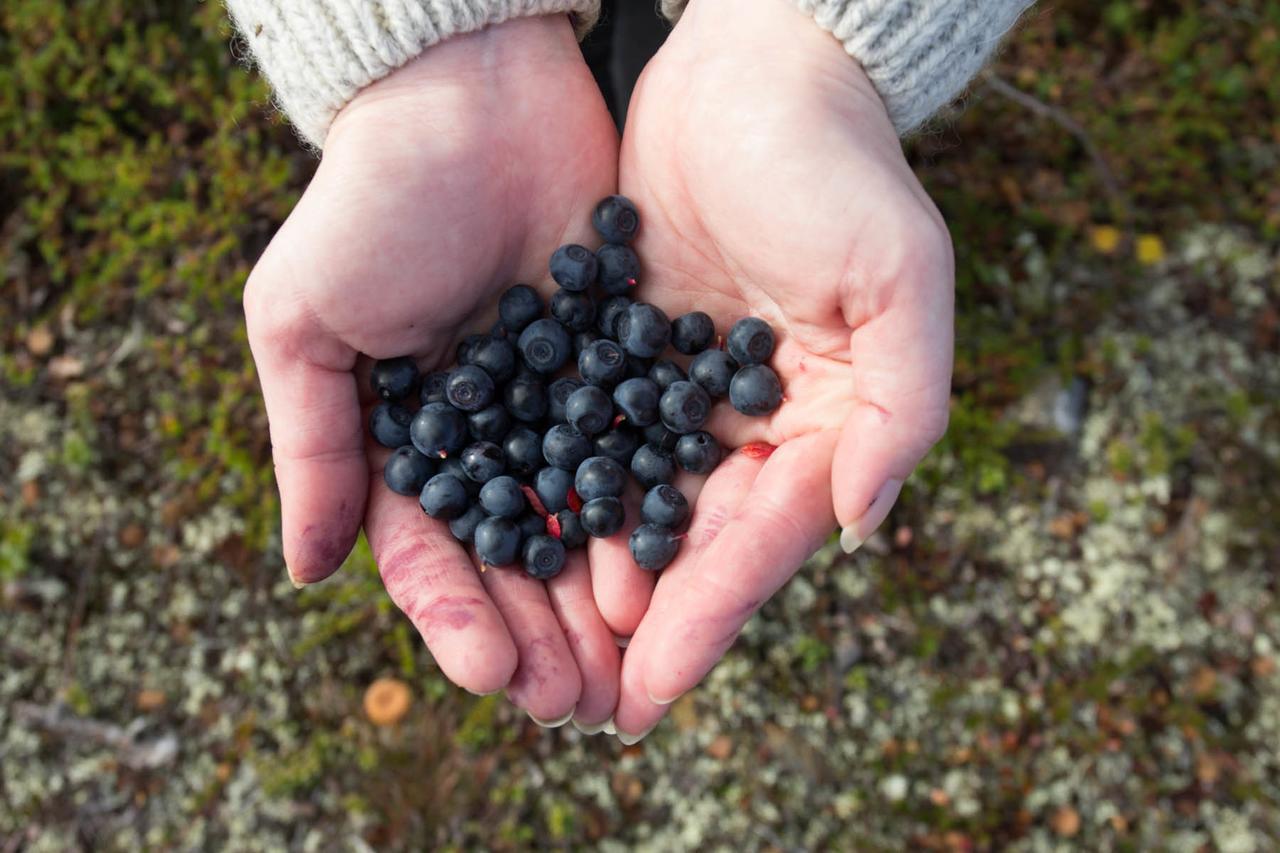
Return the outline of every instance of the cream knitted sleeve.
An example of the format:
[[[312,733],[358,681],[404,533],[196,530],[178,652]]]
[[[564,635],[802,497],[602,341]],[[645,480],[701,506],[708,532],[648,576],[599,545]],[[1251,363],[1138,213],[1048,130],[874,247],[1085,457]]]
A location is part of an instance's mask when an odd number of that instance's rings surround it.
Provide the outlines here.
[[[581,37],[598,18],[600,0],[225,0],[232,19],[251,50],[257,64],[271,84],[278,104],[308,143],[320,149],[334,116],[361,88],[385,76],[439,41],[518,17],[570,12]]]
[[[900,135],[909,132],[958,95],[981,68],[1004,35],[1034,0],[792,0],[821,27],[840,41],[848,53],[860,62],[881,96]],[[675,21],[689,0],[661,0],[661,9],[668,18]]]

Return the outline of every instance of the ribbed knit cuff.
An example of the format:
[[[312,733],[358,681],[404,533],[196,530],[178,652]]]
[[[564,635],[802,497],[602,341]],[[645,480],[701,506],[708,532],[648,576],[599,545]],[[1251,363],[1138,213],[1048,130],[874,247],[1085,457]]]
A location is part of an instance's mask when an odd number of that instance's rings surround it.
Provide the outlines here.
[[[601,0],[225,0],[232,18],[273,89],[277,103],[307,142],[319,150],[335,116],[363,87],[385,76],[440,41],[515,18],[571,12],[580,38],[596,23]]]
[[[962,92],[974,75],[982,68],[1002,38],[1034,0],[793,0],[797,6],[842,43],[846,51],[858,60],[879,93],[898,132],[905,135]],[[661,9],[672,21],[678,18],[688,0],[661,0]]]

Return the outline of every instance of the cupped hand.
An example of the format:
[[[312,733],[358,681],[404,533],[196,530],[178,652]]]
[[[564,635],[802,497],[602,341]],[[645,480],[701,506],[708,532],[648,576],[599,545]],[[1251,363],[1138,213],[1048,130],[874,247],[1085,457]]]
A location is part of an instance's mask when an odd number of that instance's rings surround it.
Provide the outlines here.
[[[674,316],[691,309],[711,313],[722,335],[736,319],[753,314],[771,322],[779,338],[772,364],[782,379],[786,399],[773,416],[749,419],[721,404],[707,429],[734,451],[705,481],[682,484],[697,499],[688,536],[677,559],[655,581],[631,564],[623,541],[592,545],[591,568],[600,611],[617,635],[632,634],[622,662],[622,691],[614,722],[619,734],[639,735],[660,721],[666,703],[693,687],[725,652],[747,620],[840,525],[850,551],[884,520],[906,477],[946,428],[953,345],[953,261],[947,228],[906,162],[883,105],[861,68],[833,38],[784,0],[693,0],[666,44],[648,66],[631,101],[620,161],[620,188],[641,210],[642,295]]]
[[[579,52],[567,16],[519,19],[443,43],[360,93],[334,120],[315,178],[252,272],[244,297],[249,339],[266,400],[277,480],[281,495],[284,557],[291,577],[300,584],[319,581],[338,569],[364,525],[387,592],[417,627],[446,676],[477,694],[501,689],[538,720],[558,719],[573,711],[586,724],[607,719],[618,697],[618,650],[594,604],[585,559],[580,552],[550,585],[515,571],[481,571],[443,523],[425,517],[415,501],[389,492],[380,471],[389,452],[366,440],[369,360],[412,354],[425,372],[452,364],[456,343],[465,333],[490,327],[500,292],[517,281],[543,282],[550,251],[562,243],[591,240],[586,210],[616,188],[617,133]]]

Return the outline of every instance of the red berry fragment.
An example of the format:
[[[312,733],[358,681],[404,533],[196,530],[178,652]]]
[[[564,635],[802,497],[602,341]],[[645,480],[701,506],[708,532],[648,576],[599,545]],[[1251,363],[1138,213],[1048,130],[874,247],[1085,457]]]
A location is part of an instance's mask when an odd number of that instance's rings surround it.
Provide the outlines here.
[[[554,515],[546,515],[546,530],[549,535],[557,539],[562,539],[562,534],[561,525],[559,519]]]
[[[574,487],[570,487],[567,494],[567,500],[569,508],[575,512],[580,512],[584,503]]]
[[[776,446],[762,442],[753,442],[742,446],[741,451],[745,457],[756,459],[767,459],[777,448]]]
[[[536,514],[545,519],[550,517],[548,511],[533,488],[528,485],[521,485],[520,488],[529,504]]]

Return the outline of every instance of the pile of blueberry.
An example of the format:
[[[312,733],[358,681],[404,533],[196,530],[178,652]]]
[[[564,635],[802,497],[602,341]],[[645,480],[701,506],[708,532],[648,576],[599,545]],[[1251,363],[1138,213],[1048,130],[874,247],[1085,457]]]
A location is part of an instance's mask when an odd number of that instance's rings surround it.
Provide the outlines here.
[[[498,324],[487,334],[470,335],[458,345],[456,368],[423,376],[408,356],[375,362],[372,387],[382,400],[371,413],[370,426],[375,441],[395,450],[383,469],[386,485],[399,494],[417,496],[426,515],[447,521],[455,538],[474,547],[483,564],[502,567],[521,561],[530,576],[547,580],[562,570],[567,550],[620,532],[626,521],[622,497],[629,473],[647,492],[629,546],[636,564],[647,570],[660,570],[674,559],[691,510],[684,495],[671,485],[678,467],[695,474],[710,473],[724,453],[716,439],[703,430],[714,400],[727,396],[734,408],[747,415],[766,415],[780,406],[783,388],[767,363],[776,345],[772,327],[757,317],[737,321],[719,348],[712,319],[699,311],[670,320],[658,306],[632,300],[640,262],[629,245],[639,227],[638,212],[625,196],[609,196],[596,206],[592,223],[605,242],[595,253],[580,245],[562,245],[550,258],[550,274],[559,286],[544,317],[544,302],[533,288],[520,283],[501,295]],[[686,370],[662,356],[668,345],[691,359]],[[420,406],[415,413],[406,405],[416,394]]]

